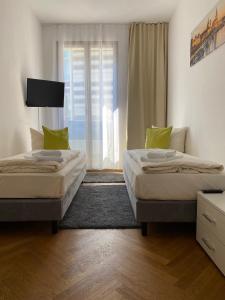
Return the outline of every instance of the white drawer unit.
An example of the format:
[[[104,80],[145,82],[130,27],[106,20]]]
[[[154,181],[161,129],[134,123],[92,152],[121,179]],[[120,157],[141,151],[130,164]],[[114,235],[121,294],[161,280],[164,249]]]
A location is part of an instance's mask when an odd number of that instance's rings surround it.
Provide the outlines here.
[[[196,236],[197,240],[206,252],[215,263],[225,276],[225,193],[219,194],[205,194],[199,191],[197,201],[197,234]]]

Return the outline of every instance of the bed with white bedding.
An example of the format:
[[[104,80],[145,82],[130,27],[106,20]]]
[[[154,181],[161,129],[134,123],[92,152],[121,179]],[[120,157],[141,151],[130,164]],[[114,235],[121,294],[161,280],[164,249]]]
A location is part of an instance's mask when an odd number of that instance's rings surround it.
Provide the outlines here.
[[[0,160],[0,221],[52,221],[52,226],[53,232],[57,231],[57,222],[62,219],[65,213],[77,191],[86,173],[86,158],[85,154],[78,151],[71,151],[67,150],[62,154],[62,158],[50,161],[42,159],[41,161],[32,157],[36,151],[11,157],[6,159]]]
[[[205,189],[220,189],[225,190],[225,174],[222,165],[204,161],[194,157],[182,153],[176,153],[178,158],[170,161],[168,160],[163,164],[158,165],[155,163],[149,162],[144,158],[148,150],[133,150],[125,152],[124,163],[124,175],[133,210],[137,220],[142,224],[143,234],[146,234],[147,223],[154,222],[194,222],[196,219],[196,203],[197,191]],[[161,165],[169,167],[169,169],[162,171]],[[175,165],[184,166],[183,170],[181,167],[174,169]],[[188,162],[188,169],[187,166],[187,160]]]
[[[68,189],[72,184],[78,178],[80,174],[86,167],[86,158],[84,153],[80,153],[68,162],[65,166],[58,170],[54,172],[28,172],[22,173],[18,172],[14,173],[1,173],[1,162],[0,165],[0,198],[59,198],[63,197],[66,193]],[[23,155],[13,156],[18,158]]]

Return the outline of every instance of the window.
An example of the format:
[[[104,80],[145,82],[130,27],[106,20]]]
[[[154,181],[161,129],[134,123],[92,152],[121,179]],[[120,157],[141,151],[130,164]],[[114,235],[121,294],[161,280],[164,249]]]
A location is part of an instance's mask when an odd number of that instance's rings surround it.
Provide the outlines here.
[[[96,43],[90,42],[72,42],[64,44],[64,67],[65,97],[64,124],[69,127],[71,148],[79,149],[87,153],[89,168],[116,168],[118,160],[118,122],[117,99],[117,42],[111,42]]]

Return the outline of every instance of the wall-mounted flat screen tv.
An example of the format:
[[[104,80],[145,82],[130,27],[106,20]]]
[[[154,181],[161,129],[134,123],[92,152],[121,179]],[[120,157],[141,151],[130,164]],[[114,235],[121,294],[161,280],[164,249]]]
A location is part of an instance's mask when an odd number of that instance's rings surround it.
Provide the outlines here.
[[[51,81],[36,79],[28,78],[27,81],[27,98],[26,105],[30,107],[63,107],[64,105],[64,83],[62,82]]]

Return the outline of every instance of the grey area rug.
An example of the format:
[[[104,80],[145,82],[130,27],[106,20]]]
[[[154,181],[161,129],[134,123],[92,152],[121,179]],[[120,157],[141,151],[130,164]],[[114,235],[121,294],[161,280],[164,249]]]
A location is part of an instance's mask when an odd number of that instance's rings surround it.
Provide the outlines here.
[[[87,173],[83,181],[85,183],[121,183],[125,182],[124,179],[123,175],[122,173],[108,172],[91,172]]]
[[[136,223],[133,213],[126,187],[125,185],[113,185],[109,186],[105,185],[95,186],[81,185],[66,214],[60,224],[60,228],[65,229],[120,229],[139,228],[139,224]]]

